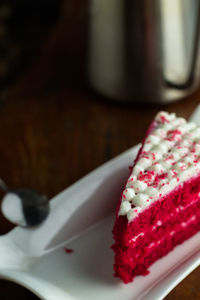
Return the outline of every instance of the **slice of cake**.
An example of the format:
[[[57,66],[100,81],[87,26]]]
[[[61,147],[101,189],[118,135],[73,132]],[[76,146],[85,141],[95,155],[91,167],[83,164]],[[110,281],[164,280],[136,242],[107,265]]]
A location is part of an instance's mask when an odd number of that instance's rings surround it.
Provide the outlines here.
[[[148,274],[148,267],[159,258],[165,255],[177,245],[181,243],[193,235],[200,230],[200,127],[191,122],[187,122],[182,118],[177,118],[175,114],[169,114],[165,112],[159,112],[150,126],[147,133],[140,150],[137,156],[118,205],[116,212],[116,219],[113,232],[115,242],[112,247],[115,253],[115,261],[114,265],[115,275],[120,278],[126,283],[131,282],[135,276]]]

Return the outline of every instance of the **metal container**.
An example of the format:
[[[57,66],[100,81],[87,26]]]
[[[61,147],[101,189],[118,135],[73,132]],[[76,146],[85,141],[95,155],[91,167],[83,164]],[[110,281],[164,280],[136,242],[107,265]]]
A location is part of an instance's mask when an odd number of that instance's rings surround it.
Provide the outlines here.
[[[90,83],[96,90],[106,96],[117,100],[133,102],[141,101],[146,102],[163,103],[168,103],[180,99],[189,95],[196,90],[200,82],[200,53],[199,49],[200,25],[200,0],[90,0],[90,5],[88,51],[88,75]]]

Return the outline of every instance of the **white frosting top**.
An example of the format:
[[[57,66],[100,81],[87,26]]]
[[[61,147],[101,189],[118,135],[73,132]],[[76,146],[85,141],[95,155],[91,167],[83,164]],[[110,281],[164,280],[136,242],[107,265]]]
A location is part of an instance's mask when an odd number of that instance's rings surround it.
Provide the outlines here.
[[[155,119],[155,125],[149,136],[147,136],[138,160],[135,165],[123,191],[121,205],[119,211],[119,215],[126,215],[130,223],[139,213],[151,204],[165,195],[182,183],[200,172],[200,126],[198,126],[192,122],[187,122],[182,118],[177,118],[174,113],[170,114],[166,112],[159,112]]]

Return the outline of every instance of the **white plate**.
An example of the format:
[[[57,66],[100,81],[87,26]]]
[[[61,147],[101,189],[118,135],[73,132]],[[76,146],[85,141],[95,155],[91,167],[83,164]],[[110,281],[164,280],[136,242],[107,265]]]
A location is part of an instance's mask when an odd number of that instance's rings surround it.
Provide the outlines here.
[[[184,278],[200,264],[200,232],[151,266],[149,276],[138,276],[133,283],[125,285],[118,279],[113,277],[113,253],[110,247],[112,243],[113,211],[119,198],[122,187],[128,174],[128,166],[132,164],[133,156],[138,152],[138,145],[102,166],[54,198],[51,202],[51,212],[48,218],[40,227],[33,229],[24,229],[17,227],[8,234],[0,237],[0,276],[23,285],[43,299],[50,300],[65,300],[74,299],[78,300],[119,299],[128,300],[139,299],[152,300],[161,299],[165,296]],[[68,254],[64,251],[64,247],[71,248],[74,252]],[[193,117],[198,120],[199,110]]]

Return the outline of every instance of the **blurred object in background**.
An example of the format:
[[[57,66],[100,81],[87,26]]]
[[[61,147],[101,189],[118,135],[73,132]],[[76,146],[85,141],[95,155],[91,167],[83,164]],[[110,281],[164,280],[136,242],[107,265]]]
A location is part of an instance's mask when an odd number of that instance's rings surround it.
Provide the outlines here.
[[[189,95],[196,90],[199,85],[200,79],[200,54],[199,50],[200,20],[200,0],[155,0],[151,1],[145,0],[125,0],[90,0],[89,43],[88,71],[89,80],[92,86],[98,91],[104,95],[117,100],[125,100],[131,102],[139,101],[161,103],[168,103],[180,99]]]
[[[0,101],[6,93],[7,89],[16,79],[19,74],[27,68],[27,66],[34,62],[35,57],[36,58],[40,48],[51,29],[53,24],[55,24],[59,17],[60,16],[61,0],[1,0],[0,3]]]

